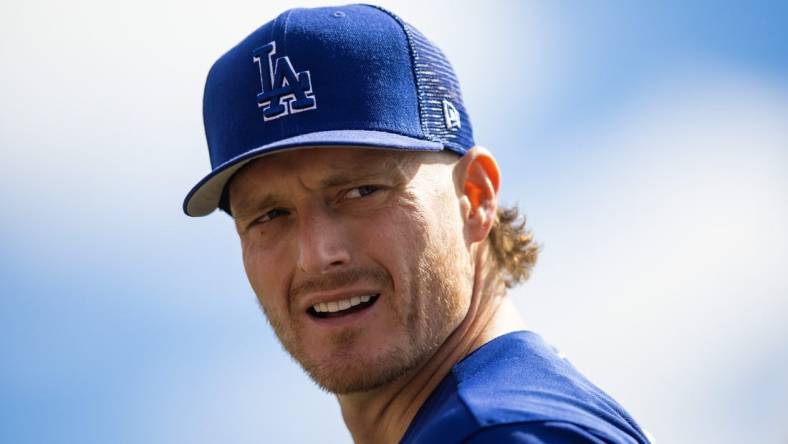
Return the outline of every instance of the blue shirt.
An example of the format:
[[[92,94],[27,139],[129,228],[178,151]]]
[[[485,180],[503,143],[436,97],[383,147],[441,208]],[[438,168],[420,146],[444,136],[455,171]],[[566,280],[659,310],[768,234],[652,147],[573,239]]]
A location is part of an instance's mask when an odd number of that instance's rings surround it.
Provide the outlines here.
[[[589,381],[534,332],[520,331],[501,336],[484,345],[456,364],[423,405],[410,425],[401,443],[516,443],[539,444],[584,443],[616,443],[637,444],[649,442],[636,422],[618,403]]]

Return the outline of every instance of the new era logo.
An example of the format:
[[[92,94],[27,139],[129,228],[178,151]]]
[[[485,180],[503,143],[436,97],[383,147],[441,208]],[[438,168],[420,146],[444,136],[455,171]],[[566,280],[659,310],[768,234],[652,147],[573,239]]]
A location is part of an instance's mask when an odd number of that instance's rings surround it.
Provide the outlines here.
[[[444,99],[443,102],[444,119],[447,128],[451,130],[461,128],[461,121],[460,114],[452,103]]]
[[[312,87],[310,74],[308,70],[296,72],[288,56],[276,57],[276,42],[273,41],[254,50],[253,55],[253,61],[258,64],[260,75],[262,90],[257,96],[258,107],[262,108],[264,121],[276,119],[289,114],[301,112],[317,108],[315,96]]]

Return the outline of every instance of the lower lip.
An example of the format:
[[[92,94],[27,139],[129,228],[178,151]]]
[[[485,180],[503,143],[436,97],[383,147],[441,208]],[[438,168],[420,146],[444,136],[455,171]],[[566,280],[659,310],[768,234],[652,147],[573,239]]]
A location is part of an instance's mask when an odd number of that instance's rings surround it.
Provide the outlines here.
[[[372,305],[362,310],[335,317],[320,318],[307,314],[306,316],[315,324],[324,328],[338,328],[350,326],[359,322],[369,315],[377,307],[380,302],[381,296],[379,295],[377,301]]]

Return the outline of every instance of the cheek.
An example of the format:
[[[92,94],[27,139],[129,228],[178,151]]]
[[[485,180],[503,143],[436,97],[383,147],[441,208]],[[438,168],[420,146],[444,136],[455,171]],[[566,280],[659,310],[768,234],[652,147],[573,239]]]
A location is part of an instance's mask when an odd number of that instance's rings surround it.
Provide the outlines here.
[[[407,253],[417,253],[423,250],[429,237],[430,227],[426,217],[424,203],[412,196],[407,196],[402,199],[388,211],[381,212],[376,223],[377,228],[375,232],[376,238],[380,240],[380,245],[385,246],[384,252],[393,249],[403,250]]]
[[[276,301],[285,301],[289,282],[289,274],[284,266],[285,262],[279,258],[283,252],[276,249],[264,249],[252,242],[242,242],[242,255],[244,268],[250,284],[256,295],[266,312],[275,309]]]
[[[456,304],[468,298],[467,289],[472,288],[473,276],[473,269],[471,257],[464,235],[464,224],[460,202],[450,182],[437,184],[414,205],[419,209],[413,231],[420,230],[423,244],[421,265],[431,281],[442,289],[432,289],[453,300],[446,303]]]
[[[435,242],[433,231],[429,218],[429,212],[423,201],[413,196],[406,196],[384,211],[380,212],[374,220],[368,225],[374,229],[363,230],[370,234],[361,241],[366,254],[385,268],[390,274],[397,289],[408,293],[420,278],[425,266],[426,257],[431,254],[431,244]]]
[[[460,200],[457,196],[453,188],[444,187],[441,191],[437,193],[431,201],[431,207],[443,242],[456,242],[457,239],[462,239],[464,231],[464,218]]]
[[[463,235],[463,225],[459,201],[454,194],[453,189],[433,185],[429,192],[409,195],[407,200],[403,201],[401,217],[395,224],[401,229],[397,236],[405,241],[415,243],[411,246],[419,251],[428,250],[434,252],[440,250],[453,256],[461,256],[464,248]]]

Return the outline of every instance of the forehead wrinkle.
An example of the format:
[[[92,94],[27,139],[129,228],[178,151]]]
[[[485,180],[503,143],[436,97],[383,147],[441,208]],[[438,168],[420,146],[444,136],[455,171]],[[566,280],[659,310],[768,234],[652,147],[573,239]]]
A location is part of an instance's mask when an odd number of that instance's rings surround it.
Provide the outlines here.
[[[324,189],[343,185],[349,183],[375,177],[382,174],[402,176],[406,175],[406,167],[412,163],[413,157],[406,152],[383,150],[370,150],[358,156],[354,156],[350,159],[340,157],[328,160],[327,164],[331,171],[323,178],[319,180],[317,189]],[[241,198],[233,214],[240,218],[246,215],[251,215],[263,208],[285,199],[284,194],[262,190],[255,190],[252,194]],[[315,191],[307,185],[301,167],[291,164],[277,167],[295,170],[295,179],[304,190]]]
[[[366,179],[378,177],[382,174],[401,173],[402,171],[403,156],[396,156],[392,153],[379,150],[375,150],[375,155],[367,154],[347,160],[342,158],[329,160],[328,163],[330,170],[318,183],[320,188],[329,188],[339,186]],[[299,182],[304,188],[309,189],[303,181],[299,175]]]

